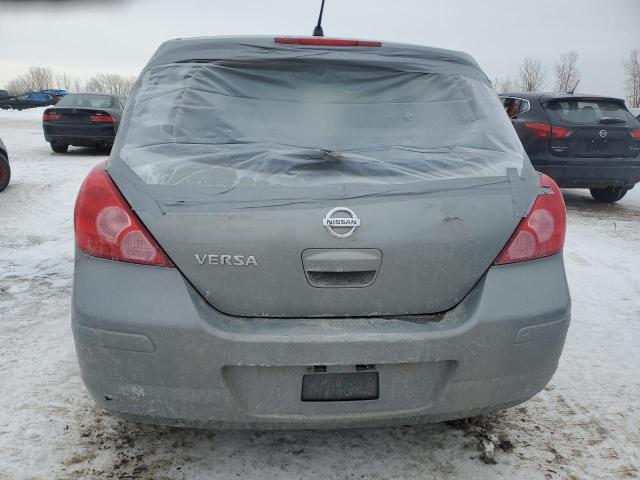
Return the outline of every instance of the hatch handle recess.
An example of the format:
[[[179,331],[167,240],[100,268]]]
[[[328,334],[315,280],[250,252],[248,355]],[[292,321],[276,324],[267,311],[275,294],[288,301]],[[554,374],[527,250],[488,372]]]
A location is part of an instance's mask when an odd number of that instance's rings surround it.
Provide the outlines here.
[[[381,264],[382,252],[377,249],[308,249],[302,252],[302,262],[306,277],[311,286],[321,288],[357,288],[369,286],[375,281]]]

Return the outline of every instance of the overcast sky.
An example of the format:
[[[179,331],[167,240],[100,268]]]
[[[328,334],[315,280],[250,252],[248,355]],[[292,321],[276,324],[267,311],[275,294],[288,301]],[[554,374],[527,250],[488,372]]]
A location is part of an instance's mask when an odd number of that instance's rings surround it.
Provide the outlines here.
[[[553,65],[561,51],[577,50],[579,56],[579,68],[584,75],[579,91],[616,96],[624,96],[622,60],[634,48],[640,49],[640,0],[397,0],[389,1],[357,0],[326,0],[324,23],[325,35],[407,42],[466,51],[474,56],[490,78],[516,76],[518,63],[526,56],[541,59],[546,71],[546,89],[553,88]],[[119,0],[102,0],[55,3],[55,7],[24,0],[9,2],[0,0],[0,87],[32,65],[40,65],[86,77],[99,72],[137,74],[161,42],[170,38],[212,35],[272,34],[310,35],[315,22],[320,0]]]

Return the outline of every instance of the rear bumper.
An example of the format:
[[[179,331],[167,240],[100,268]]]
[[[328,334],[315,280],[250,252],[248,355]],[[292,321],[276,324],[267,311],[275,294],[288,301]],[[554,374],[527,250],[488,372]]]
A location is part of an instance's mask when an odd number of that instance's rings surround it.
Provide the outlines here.
[[[113,125],[83,125],[69,124],[71,125],[59,124],[53,125],[45,123],[43,126],[45,139],[48,142],[54,142],[78,146],[111,146],[115,138],[115,134]]]
[[[552,162],[542,162],[531,159],[535,169],[550,176],[563,188],[596,188],[612,186],[631,187],[640,181],[640,157],[633,159],[619,159],[615,158],[595,159],[578,159],[556,160]]]
[[[243,428],[327,428],[420,423],[465,417],[521,403],[540,391],[555,373],[570,320],[570,299],[561,255],[526,263],[493,267],[460,305],[437,321],[431,317],[413,320],[384,318],[350,319],[257,319],[230,317],[213,310],[174,269],[130,265],[103,260],[77,253],[74,284],[73,329],[83,380],[97,405],[137,420],[176,425]],[[352,371],[360,364],[374,365],[379,377],[379,399],[373,400],[326,402],[302,402],[301,397],[302,376],[314,366],[326,366],[328,371]]]

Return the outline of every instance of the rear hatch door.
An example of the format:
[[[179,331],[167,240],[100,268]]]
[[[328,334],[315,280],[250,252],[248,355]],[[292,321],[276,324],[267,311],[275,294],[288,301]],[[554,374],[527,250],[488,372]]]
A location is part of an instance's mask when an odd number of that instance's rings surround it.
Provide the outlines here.
[[[310,48],[279,44],[267,39],[238,42],[221,40],[206,51],[210,58],[235,60],[187,61],[145,70],[130,97],[122,127],[111,157],[109,171],[143,221],[186,278],[212,306],[228,314],[256,317],[333,317],[431,314],[451,309],[467,295],[491,265],[531,205],[538,182],[519,141],[493,89],[477,67],[461,68],[462,59],[451,61],[441,52],[419,52],[396,47]],[[153,215],[134,196],[143,191],[160,209]]]
[[[220,205],[165,206],[166,212],[157,219],[140,212],[146,225],[188,280],[211,305],[228,314],[256,317],[305,317],[415,315],[435,313],[450,309],[463,299],[487,270],[520,221],[514,214],[512,187],[507,180],[493,185],[475,186],[453,192],[445,189],[398,199],[382,197],[375,201],[349,200],[333,203],[321,202],[316,205],[301,204],[260,208],[242,208]]]
[[[552,100],[543,104],[553,127],[549,148],[554,155],[570,157],[601,158],[613,157],[620,158],[629,158],[637,156],[640,151],[640,141],[633,138],[632,132],[640,127],[636,119],[628,112],[623,103],[614,99],[583,98],[577,97]]]

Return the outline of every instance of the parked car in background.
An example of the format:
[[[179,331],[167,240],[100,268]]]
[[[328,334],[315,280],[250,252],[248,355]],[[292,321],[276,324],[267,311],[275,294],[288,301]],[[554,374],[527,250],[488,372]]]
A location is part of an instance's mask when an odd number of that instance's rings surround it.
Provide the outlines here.
[[[26,109],[54,105],[55,103],[53,96],[47,93],[37,92],[29,92],[16,96],[0,98],[0,107],[7,109],[24,110]]]
[[[537,93],[508,93],[499,95],[508,116],[511,120],[534,167],[539,171],[552,177],[562,188],[589,188],[594,199],[603,202],[614,202],[620,200],[640,179],[640,123],[627,109],[622,99],[588,95]]]
[[[570,319],[570,301],[562,254],[565,232],[565,207],[558,185],[532,167],[485,74],[471,57],[459,52],[403,44],[312,37],[225,37],[175,40],[164,43],[145,68],[132,94],[110,160],[91,171],[79,191],[75,209],[76,251],[72,324],[83,381],[99,406],[134,419],[165,424],[255,428],[336,427],[420,423],[466,417],[522,403],[544,388],[557,368]]]
[[[0,90],[0,99],[2,99],[6,98],[10,96],[8,92],[5,90]]]
[[[111,147],[115,138],[126,101],[125,96],[106,94],[68,94],[61,99],[56,106],[45,110],[43,117],[43,128],[46,141],[50,143],[52,150],[57,153],[63,153],[67,151],[69,146],[84,146]]]
[[[7,185],[9,184],[11,172],[9,163],[8,158],[8,153],[6,148],[0,137],[0,192],[6,189]]]
[[[50,89],[46,90],[42,90],[40,93],[46,93],[51,95],[56,103],[58,103],[60,99],[67,95],[68,93],[66,90],[62,89]]]

